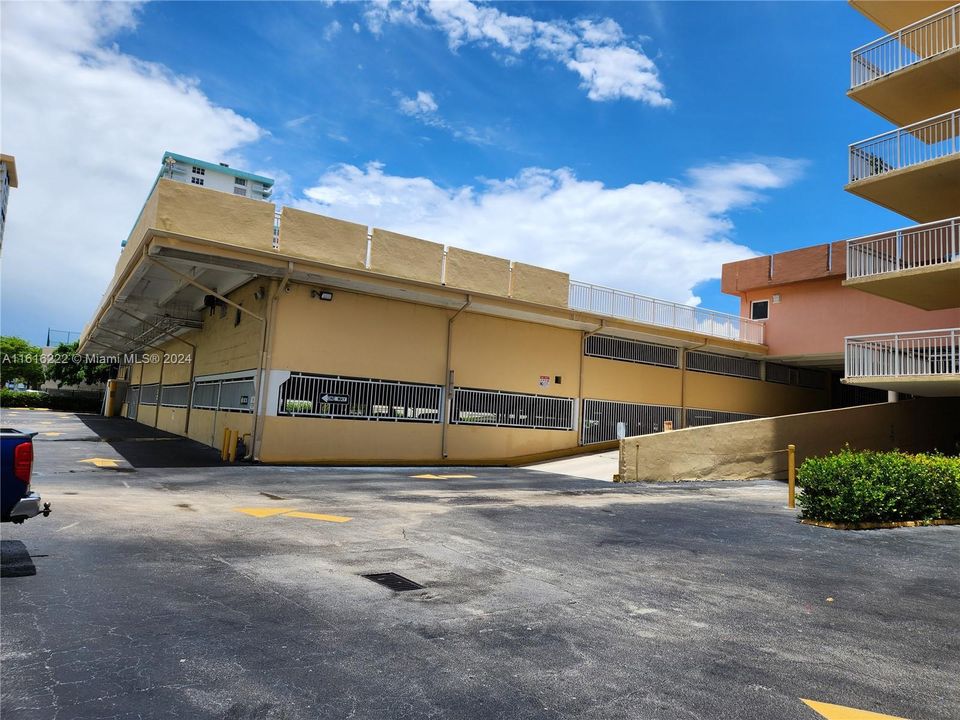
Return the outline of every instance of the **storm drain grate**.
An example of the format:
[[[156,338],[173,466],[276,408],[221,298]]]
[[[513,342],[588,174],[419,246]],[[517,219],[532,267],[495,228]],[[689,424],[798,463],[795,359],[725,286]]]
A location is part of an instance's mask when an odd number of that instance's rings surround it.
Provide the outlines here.
[[[397,592],[424,589],[424,586],[418,584],[396,573],[391,572],[387,573],[380,573],[364,574],[361,576]]]

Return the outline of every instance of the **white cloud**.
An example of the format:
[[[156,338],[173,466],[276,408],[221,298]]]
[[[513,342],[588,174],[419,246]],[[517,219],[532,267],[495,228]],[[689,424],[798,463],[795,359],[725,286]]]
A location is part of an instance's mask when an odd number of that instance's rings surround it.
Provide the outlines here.
[[[375,34],[381,34],[384,26],[391,23],[436,27],[444,33],[452,50],[471,43],[494,48],[496,56],[508,60],[528,50],[560,63],[578,74],[589,99],[596,101],[614,100],[623,98],[637,100],[656,107],[670,106],[671,102],[666,95],[655,64],[645,53],[638,42],[629,40],[618,23],[611,19],[566,21],[539,21],[526,16],[510,15],[494,7],[465,0],[378,0],[364,13],[368,26]],[[502,56],[502,50],[514,55]]]
[[[192,79],[176,75],[162,65],[144,62],[120,52],[111,42],[119,32],[135,28],[138,7],[127,3],[4,3],[2,32],[3,152],[16,156],[21,187],[12,191],[3,251],[3,333],[21,333],[40,340],[47,325],[78,331],[91,316],[112,274],[121,243],[129,231],[156,174],[164,150],[243,166],[236,149],[262,135],[256,123],[212,102]]]
[[[685,183],[645,182],[616,187],[577,178],[571,171],[528,168],[512,179],[486,181],[476,187],[443,188],[427,178],[392,176],[377,162],[363,168],[342,164],[329,170],[297,205],[305,209],[418,236],[422,238],[570,272],[577,279],[683,302],[699,303],[692,289],[702,281],[719,277],[722,263],[752,257],[757,253],[733,240],[734,226],[728,214],[761,202],[763,191],[784,187],[801,173],[802,162],[776,158],[705,166],[691,170]]]
[[[342,26],[340,22],[335,20],[325,26],[322,35],[324,40],[328,42],[341,32]]]
[[[479,130],[469,125],[449,121],[439,114],[439,106],[431,92],[421,90],[413,97],[399,96],[398,106],[401,113],[414,118],[427,126],[443,130],[451,134],[455,138],[476,145],[492,145],[494,141],[494,133],[489,129]]]
[[[414,116],[430,115],[437,112],[439,107],[431,93],[423,90],[417,92],[415,98],[401,97],[399,103],[400,111],[407,115]]]

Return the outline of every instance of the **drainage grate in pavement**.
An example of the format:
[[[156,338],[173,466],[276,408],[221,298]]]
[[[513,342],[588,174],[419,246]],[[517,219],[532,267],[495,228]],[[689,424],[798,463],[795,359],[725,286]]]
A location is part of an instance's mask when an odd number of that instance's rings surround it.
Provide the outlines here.
[[[362,576],[397,592],[424,589],[424,587],[402,576],[392,572],[387,573],[383,573],[363,574]]]

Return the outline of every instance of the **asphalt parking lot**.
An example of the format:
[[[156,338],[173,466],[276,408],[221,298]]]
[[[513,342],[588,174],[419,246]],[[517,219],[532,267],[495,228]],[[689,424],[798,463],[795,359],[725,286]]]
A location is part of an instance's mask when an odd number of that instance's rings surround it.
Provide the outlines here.
[[[2,527],[3,577],[0,586],[0,651],[3,719],[171,718],[245,720],[336,718],[640,718],[647,720],[817,720],[802,698],[915,720],[960,719],[960,526],[851,533],[804,526],[784,507],[785,487],[775,482],[621,485],[514,468],[310,468],[220,465],[214,451],[122,421],[38,411],[3,411],[3,425],[38,431],[34,486],[53,507],[53,515]],[[362,576],[393,571],[424,587],[397,593]]]

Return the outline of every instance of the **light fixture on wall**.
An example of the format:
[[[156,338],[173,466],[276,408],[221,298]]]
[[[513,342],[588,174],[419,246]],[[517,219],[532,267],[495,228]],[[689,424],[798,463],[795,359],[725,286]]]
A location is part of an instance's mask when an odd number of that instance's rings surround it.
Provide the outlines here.
[[[311,289],[311,298],[319,299],[323,301],[332,301],[333,297],[332,291],[321,290]]]
[[[258,300],[262,300],[265,295],[265,289],[262,285],[254,292],[254,299]]]

